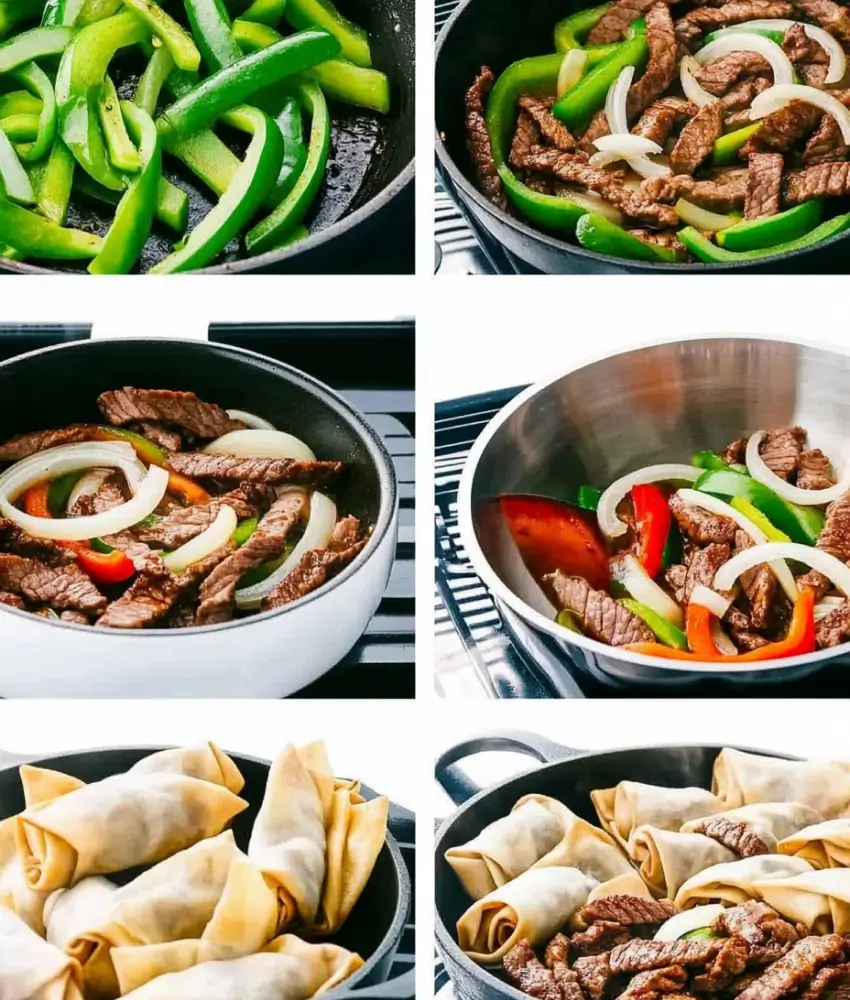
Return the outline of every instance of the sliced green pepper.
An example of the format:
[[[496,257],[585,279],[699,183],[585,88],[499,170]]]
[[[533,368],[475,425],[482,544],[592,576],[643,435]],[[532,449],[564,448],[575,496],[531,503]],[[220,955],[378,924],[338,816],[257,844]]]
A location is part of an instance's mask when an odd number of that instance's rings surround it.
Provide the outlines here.
[[[753,220],[746,220],[717,233],[716,238],[718,245],[730,251],[739,252],[771,247],[797,239],[810,232],[821,222],[824,206],[823,199],[813,199],[771,216]]]
[[[15,150],[20,160],[24,162],[32,158],[25,155],[32,147],[32,141],[37,137],[39,128],[39,117],[31,114],[17,114],[0,119],[0,129],[15,146]]]
[[[127,274],[140,258],[151,229],[155,213],[162,168],[162,156],[156,128],[150,116],[131,102],[121,102],[120,110],[138,147],[141,169],[128,186],[116,210],[112,224],[104,239],[102,249],[87,269],[93,274]]]
[[[63,475],[51,481],[48,490],[47,504],[50,512],[54,518],[65,517],[69,498],[77,483],[83,475],[83,471],[75,471]]]
[[[253,0],[250,6],[240,15],[243,20],[264,24],[274,27],[278,24],[285,11],[287,0]]]
[[[729,467],[725,461],[717,454],[710,450],[702,450],[694,453],[691,459],[691,465],[701,469],[726,471]]]
[[[576,503],[580,508],[593,511],[597,510],[602,491],[595,487],[588,485],[581,485],[578,490],[577,494]]]
[[[43,216],[59,226],[63,225],[66,220],[76,164],[74,156],[62,140],[61,136],[57,135],[43,174],[38,195],[38,210]]]
[[[554,35],[555,50],[563,55],[571,50],[582,48],[587,56],[586,69],[593,67],[606,58],[614,51],[619,43],[614,43],[584,46],[584,40],[590,31],[600,20],[610,7],[610,2],[600,6],[581,11],[569,16],[556,24]]]
[[[182,247],[152,268],[150,273],[168,273],[202,267],[212,262],[254,215],[270,191],[278,176],[283,156],[283,141],[277,126],[264,112],[254,108],[244,107],[230,111],[224,118],[246,130],[253,128],[253,138],[238,172],[232,183],[219,202],[189,235]]]
[[[19,151],[20,158],[25,162],[34,162],[43,158],[52,147],[55,139],[58,119],[57,106],[53,87],[48,76],[35,62],[24,65],[13,72],[14,77],[37,95],[40,100],[38,128],[32,146],[23,151]]]
[[[89,541],[91,546],[97,553],[108,554],[116,550],[111,546],[99,538],[94,538]]]
[[[735,496],[730,498],[730,506],[751,520],[763,533],[769,542],[790,542],[791,538],[784,532],[774,526],[766,516],[744,497]]]
[[[580,218],[576,227],[576,236],[580,244],[587,249],[606,255],[624,259],[668,263],[682,259],[682,253],[674,248],[651,243],[638,239],[620,226],[597,214],[585,214]]]
[[[631,598],[620,599],[621,604],[638,617],[647,625],[661,643],[670,647],[685,650],[689,648],[685,633],[679,628],[645,605]]]
[[[72,41],[75,33],[72,28],[59,26],[34,28],[22,33],[0,45],[0,75],[6,74],[36,60],[62,55]],[[0,2],[0,7],[6,6]]]
[[[321,28],[335,37],[339,42],[341,55],[357,65],[370,68],[372,61],[368,33],[342,15],[330,0],[288,0],[284,13],[286,20],[297,29]]]
[[[294,543],[288,543],[284,553],[278,558],[245,573],[240,579],[238,588],[241,589],[254,585],[266,579],[287,560],[294,548]]]
[[[281,110],[275,119],[282,136],[284,144],[284,154],[279,176],[265,203],[270,210],[276,208],[291,191],[297,182],[306,165],[308,152],[303,133],[302,111],[300,104],[294,94],[284,98]]]
[[[11,0],[11,2],[4,2],[0,3],[0,38],[4,37],[18,25],[22,21],[26,20],[29,16],[27,5],[19,0]]]
[[[25,90],[0,94],[0,120],[8,117],[22,115],[40,115],[42,108],[42,101]]]
[[[14,247],[29,257],[52,259],[82,259],[94,257],[99,252],[102,242],[99,236],[77,230],[60,227],[42,216],[14,204],[6,198],[0,198],[0,242]]]
[[[201,55],[191,35],[156,3],[151,0],[123,0],[124,4],[137,14],[159,38],[171,55],[176,66],[186,71],[195,72],[200,68]]]
[[[174,67],[174,62],[167,48],[161,45],[155,48],[139,81],[135,95],[134,102],[152,117],[155,115],[161,91]]]
[[[785,32],[781,30],[753,27],[745,23],[740,25],[735,25],[712,32],[705,36],[703,47],[716,39],[732,32],[743,32],[751,34],[756,34],[769,39],[781,47],[784,38]]]
[[[724,471],[707,470],[694,484],[695,489],[726,499],[730,497],[740,497],[748,501],[768,518],[770,522],[786,534],[795,542],[812,545],[816,543],[824,524],[824,515],[818,508],[797,506],[784,500],[767,487],[755,480],[731,470]]]
[[[557,613],[555,621],[560,626],[570,631],[581,634],[581,631],[572,613],[569,610],[563,609]]]
[[[714,166],[725,166],[737,161],[741,149],[750,137],[760,129],[762,122],[757,122],[753,124],[743,127],[720,137],[715,141],[712,154],[712,162]]]
[[[713,931],[710,927],[699,928],[684,934],[678,940],[693,940],[714,939],[723,936]]]
[[[662,555],[662,570],[666,570],[671,566],[682,562],[683,556],[683,549],[681,533],[676,523],[674,521],[671,525]]]
[[[256,255],[279,246],[289,233],[302,223],[323,181],[330,145],[330,116],[325,98],[321,90],[315,83],[308,81],[294,84],[294,92],[302,104],[312,114],[311,133],[306,164],[296,183],[287,196],[271,214],[249,230],[245,238],[246,247],[249,255]]]
[[[183,233],[188,222],[189,200],[187,195],[183,190],[162,177],[159,182],[155,215],[156,219],[178,233]],[[89,198],[114,206],[119,204],[124,194],[103,187],[95,182],[86,173],[81,173],[76,176],[74,187]]]
[[[5,197],[22,205],[34,205],[37,200],[29,178],[10,140],[4,131],[0,130],[0,187],[5,193]]]
[[[850,213],[836,216],[795,240],[768,248],[739,252],[733,252],[717,246],[691,226],[679,231],[678,238],[700,260],[707,263],[731,263],[768,258],[777,255],[811,247],[850,228]]]
[[[259,523],[259,518],[251,518],[239,522],[231,538],[237,548],[242,546],[251,536],[256,530]]]
[[[230,19],[222,0],[185,0],[185,7],[193,35],[197,40],[205,66],[214,73],[231,64],[241,58],[242,52],[233,35]]]
[[[141,167],[139,152],[133,144],[127,131],[117,92],[111,77],[107,73],[98,100],[99,117],[111,163],[118,171],[136,173]]]

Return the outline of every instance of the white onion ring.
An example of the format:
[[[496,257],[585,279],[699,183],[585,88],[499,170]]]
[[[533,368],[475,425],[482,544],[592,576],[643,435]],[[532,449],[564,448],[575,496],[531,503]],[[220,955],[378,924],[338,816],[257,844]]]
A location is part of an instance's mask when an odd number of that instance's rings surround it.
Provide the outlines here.
[[[599,215],[618,225],[623,225],[624,217],[619,210],[594,192],[583,190],[567,190],[562,197],[591,213]]]
[[[612,563],[612,571],[616,579],[621,582],[635,600],[650,608],[666,620],[681,628],[683,621],[683,612],[679,605],[651,578],[643,567],[633,555],[630,554]]]
[[[674,205],[674,211],[686,223],[700,230],[715,232],[733,226],[741,221],[741,216],[723,215],[709,211],[681,197]]]
[[[335,527],[337,514],[336,505],[323,494],[316,492],[311,494],[309,521],[302,537],[288,558],[266,579],[249,587],[236,591],[236,605],[241,609],[256,608],[297,566],[304,554],[309,551],[326,547]]]
[[[846,596],[850,596],[850,568],[833,556],[823,550],[798,543],[788,542],[768,542],[741,551],[734,556],[717,571],[714,580],[714,587],[719,590],[728,590],[741,574],[765,562],[790,559],[798,561],[828,577],[839,591]]]
[[[834,596],[826,596],[817,603],[814,608],[814,620],[817,622],[845,603],[846,598]]]
[[[247,458],[276,458],[310,462],[316,461],[316,457],[312,450],[301,440],[283,431],[255,428],[232,431],[206,445],[203,450],[206,454],[223,454]]]
[[[84,496],[90,496],[97,492],[104,483],[112,474],[112,469],[99,469],[95,468],[84,474],[75,485],[69,496],[65,513],[69,513],[79,499]]]
[[[678,491],[678,495],[686,502],[715,514],[729,518],[737,524],[758,546],[767,542],[767,537],[752,521],[725,501],[711,495],[694,490],[683,489]],[[785,592],[792,602],[796,601],[799,594],[793,575],[785,562],[781,559],[768,564]],[[732,588],[715,588],[723,590]]]
[[[706,904],[676,914],[665,922],[656,933],[654,940],[659,941],[677,941],[684,935],[703,928],[711,927],[717,917],[724,912],[724,907],[720,904]]]
[[[556,94],[560,97],[579,82],[584,72],[588,57],[586,50],[576,48],[568,51],[564,57],[559,72],[557,81]]]
[[[800,100],[813,105],[835,118],[845,143],[850,145],[850,111],[830,93],[806,85],[789,84],[785,85],[776,85],[764,91],[754,99],[750,108],[750,119],[758,120],[784,107],[793,100]]]
[[[183,572],[191,565],[200,561],[218,550],[227,543],[236,529],[238,521],[235,511],[229,506],[223,504],[212,524],[199,535],[162,558],[163,562],[170,571],[178,574]]]
[[[671,174],[671,169],[667,165],[650,160],[647,155],[637,154],[626,156],[613,152],[598,152],[590,156],[589,165],[595,168],[600,169],[618,161],[625,160],[633,171],[643,178],[659,176],[667,176]]]
[[[617,517],[617,507],[635,485],[645,485],[658,482],[675,481],[695,482],[706,471],[689,465],[668,463],[648,466],[627,474],[614,482],[602,493],[597,508],[597,518],[600,529],[607,538],[620,537],[626,533],[628,526]]]
[[[817,506],[827,504],[844,496],[850,489],[850,462],[838,483],[825,489],[817,490],[804,490],[787,482],[771,471],[759,453],[759,446],[766,436],[766,431],[760,430],[752,434],[748,440],[745,461],[752,478],[768,487],[783,499],[801,506]]]
[[[719,619],[711,618],[709,628],[711,637],[720,654],[728,656],[735,656],[739,655],[739,650],[723,629]]]
[[[693,588],[689,603],[698,605],[707,608],[718,619],[722,619],[725,615],[732,603],[730,599],[703,585],[699,585]]]
[[[790,85],[794,80],[794,67],[782,48],[770,39],[762,35],[742,31],[719,36],[698,51],[695,58],[700,64],[704,65],[733,52],[746,51],[757,53],[767,60],[773,71],[773,86]]]
[[[619,153],[622,158],[636,154],[660,154],[664,151],[659,144],[647,138],[629,133],[603,135],[593,141],[598,151]]]
[[[605,112],[611,134],[621,134],[629,132],[626,110],[627,95],[635,73],[635,66],[627,66],[621,71],[616,80],[612,83],[607,92],[605,104]]]
[[[248,428],[255,429],[259,429],[274,430],[275,428],[273,424],[261,417],[250,412],[236,409],[230,409],[225,411],[232,419],[242,421]]]
[[[785,31],[796,24],[802,25],[805,34],[823,48],[829,56],[829,68],[824,82],[828,84],[840,82],[844,77],[846,70],[846,55],[840,42],[832,35],[822,27],[805,22],[786,19],[758,19],[718,30],[715,34],[719,36],[723,34],[757,29]]]
[[[716,102],[717,98],[707,92],[699,83],[695,75],[695,70],[701,66],[693,55],[687,55],[680,61],[680,80],[683,91],[687,99],[700,108]]]

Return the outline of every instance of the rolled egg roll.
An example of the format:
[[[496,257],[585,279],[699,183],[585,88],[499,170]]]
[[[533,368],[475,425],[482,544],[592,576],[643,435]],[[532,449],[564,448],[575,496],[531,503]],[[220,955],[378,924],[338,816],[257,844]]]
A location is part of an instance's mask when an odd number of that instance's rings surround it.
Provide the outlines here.
[[[831,868],[817,871],[812,870],[794,876],[754,883],[754,887],[764,901],[789,920],[802,922],[811,928],[814,934],[838,933],[843,934],[850,932],[850,870],[841,868]]]
[[[9,902],[9,893],[0,894],[0,996],[5,1000],[83,1000],[81,970],[78,962],[41,938],[4,904]]]
[[[727,835],[722,828],[723,821],[743,827],[762,841],[770,853],[795,853],[778,850],[778,843],[793,833],[817,822],[818,814],[814,809],[801,803],[779,803],[755,803],[697,819],[688,821],[681,828],[682,833],[702,833],[725,842]]]
[[[591,799],[604,829],[626,850],[631,836],[638,827],[649,826],[664,830],[679,830],[684,822],[690,819],[720,811],[723,807],[718,798],[706,789],[696,787],[670,788],[630,781],[623,781],[613,788],[590,791]]]
[[[118,889],[117,885],[99,876],[83,879],[71,889],[60,889],[50,895],[44,908],[44,920],[46,931],[46,940],[64,952],[74,940],[91,926],[99,926],[107,916],[113,895]]]
[[[655,898],[674,898],[680,887],[692,876],[711,866],[738,860],[738,855],[710,838],[696,833],[683,833],[658,829],[651,826],[642,826],[634,832],[629,842],[629,852],[639,866],[641,876]]]
[[[801,803],[812,808],[824,819],[833,818],[844,814],[850,804],[850,761],[792,761],[725,748],[716,758],[713,774],[713,790],[723,802],[724,810],[759,802],[775,803],[780,802]]]
[[[236,795],[241,792],[245,784],[244,778],[233,760],[212,742],[196,747],[169,749],[155,753],[143,759],[131,768],[129,773],[140,774],[167,773],[181,774],[223,786]]]
[[[830,868],[850,868],[850,817],[828,820],[801,829],[787,837],[779,843],[778,850],[779,854],[792,855],[803,858],[819,869]]]
[[[588,904],[596,900],[616,895],[622,895],[648,899],[654,899],[645,882],[633,868],[629,873],[617,876],[602,883],[591,891],[587,900]]]
[[[786,878],[813,871],[812,865],[800,858],[777,855],[758,855],[752,857],[711,866],[688,879],[677,892],[674,901],[677,908],[685,909],[705,901],[718,901],[734,905],[761,898],[759,891],[754,887],[757,883],[761,886],[768,881]]]

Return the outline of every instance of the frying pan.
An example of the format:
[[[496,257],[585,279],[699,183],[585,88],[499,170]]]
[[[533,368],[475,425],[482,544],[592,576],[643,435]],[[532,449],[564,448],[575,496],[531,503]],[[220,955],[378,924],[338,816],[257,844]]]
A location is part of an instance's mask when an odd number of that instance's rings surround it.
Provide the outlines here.
[[[604,487],[628,472],[654,463],[689,462],[695,450],[717,448],[757,429],[800,423],[825,452],[837,458],[844,453],[843,430],[850,425],[850,356],[777,340],[716,338],[663,344],[618,354],[541,382],[518,395],[488,424],[471,449],[458,490],[458,519],[463,543],[476,572],[494,594],[527,622],[562,643],[566,655],[627,684],[668,685],[715,679],[738,684],[770,683],[802,677],[829,662],[850,662],[847,645],[780,660],[727,665],[659,660],[606,645],[555,625],[555,610],[526,570],[493,501],[502,493],[530,493],[567,499],[582,482]]]
[[[508,814],[516,801],[526,794],[536,793],[553,796],[588,821],[599,824],[588,793],[593,789],[612,787],[623,779],[670,787],[711,786],[712,766],[723,745],[644,746],[635,748],[588,752],[565,747],[534,733],[507,731],[465,740],[443,753],[436,763],[435,778],[459,807],[437,830],[435,851],[436,933],[438,950],[460,997],[471,1000],[527,1000],[527,996],[494,973],[479,966],[466,957],[456,942],[455,924],[472,903],[444,857],[447,849],[466,843],[490,823]],[[526,772],[481,791],[456,762],[483,751],[515,751],[535,758],[541,764]],[[739,748],[751,752],[791,760],[800,758],[768,751]]]
[[[348,467],[335,494],[340,509],[376,527],[364,551],[334,579],[319,590],[286,607],[217,626],[183,629],[118,630],[71,625],[0,606],[0,697],[281,697],[302,688],[340,661],[360,637],[379,604],[389,578],[396,544],[399,499],[392,462],[377,434],[344,399],[308,375],[278,361],[237,348],[205,342],[158,338],[83,341],[29,353],[0,364],[0,434],[4,440],[16,433],[84,421],[103,422],[95,403],[100,391],[126,385],[188,389],[206,399],[262,415],[277,426],[307,441],[319,457],[344,461]]]
[[[411,888],[409,875],[397,842],[388,832],[370,879],[347,921],[330,941],[362,955],[364,966],[341,986],[326,995],[330,998],[364,998],[391,996],[400,1000],[414,995],[412,982],[394,982],[395,990],[381,988],[388,978],[411,906]],[[17,767],[25,763],[69,774],[89,784],[126,771],[140,760],[165,747],[122,747],[71,752],[40,759],[0,751],[0,821],[21,812],[25,806]],[[251,804],[234,820],[233,830],[238,846],[246,852],[250,835],[264,796],[270,765],[269,761],[228,752],[247,782],[241,796]],[[115,883],[125,884],[145,869],[134,869],[108,877]],[[367,799],[375,798],[377,794],[365,786],[360,790]]]
[[[387,116],[332,101],[331,153],[323,186],[307,221],[311,236],[289,248],[247,258],[241,243],[232,242],[218,262],[197,272],[225,274],[280,271],[310,273],[357,272],[358,247],[362,257],[391,215],[406,231],[412,247],[414,227],[412,197],[415,139],[415,0],[341,0],[341,11],[370,32],[375,67],[387,72],[391,82],[391,111]],[[173,157],[167,155],[165,175],[190,195],[189,230],[210,211],[215,202],[213,194]],[[74,193],[67,224],[103,235],[111,223],[114,210]],[[121,97],[131,99],[145,63],[141,55],[134,53],[119,56],[109,67]],[[157,222],[139,264],[143,272],[170,252],[178,236]],[[0,271],[19,273],[43,273],[58,269],[84,271],[87,262],[16,262],[0,259]],[[236,139],[232,147],[241,155],[245,147]]]
[[[605,274],[658,272],[679,273],[742,271],[770,273],[818,273],[845,272],[850,268],[850,259],[840,251],[844,233],[807,250],[800,250],[763,260],[730,264],[658,264],[620,260],[588,250],[555,235],[545,233],[493,206],[470,181],[474,174],[466,146],[463,95],[483,65],[489,65],[497,75],[516,59],[553,52],[553,28],[562,18],[593,5],[587,0],[537,0],[530,4],[521,0],[464,0],[446,24],[437,42],[435,107],[437,134],[436,148],[441,179],[460,206],[496,240],[531,266],[547,273]]]

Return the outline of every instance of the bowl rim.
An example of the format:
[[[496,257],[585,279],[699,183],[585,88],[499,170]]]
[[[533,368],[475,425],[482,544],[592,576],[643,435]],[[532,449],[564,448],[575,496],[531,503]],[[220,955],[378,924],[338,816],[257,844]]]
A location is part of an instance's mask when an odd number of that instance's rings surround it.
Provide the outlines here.
[[[101,628],[45,618],[37,618],[32,613],[0,604],[0,614],[12,614],[29,623],[73,630],[92,636],[131,639],[138,641],[156,638],[181,639],[261,623],[305,606],[343,584],[360,570],[384,544],[396,521],[399,501],[398,483],[391,457],[380,437],[365,417],[339,393],[314,377],[293,366],[253,351],[225,344],[188,338],[150,336],[76,341],[34,350],[0,362],[0,371],[35,357],[70,350],[80,350],[94,344],[147,344],[153,347],[176,343],[198,350],[236,356],[238,360],[273,368],[276,375],[284,381],[299,381],[326,406],[335,405],[367,446],[378,473],[381,494],[380,505],[374,529],[363,550],[337,575],[316,590],[282,607],[223,623],[179,628],[121,629]]]
[[[766,675],[776,671],[823,662],[847,654],[850,644],[844,643],[832,648],[786,658],[737,664],[724,662],[721,669],[711,662],[667,660],[610,646],[584,635],[566,630],[521,600],[501,579],[491,566],[478,541],[472,509],[472,487],[481,457],[495,435],[512,415],[537,395],[563,379],[612,358],[643,353],[656,348],[695,343],[703,345],[732,340],[747,343],[769,343],[801,347],[828,355],[850,356],[850,344],[845,350],[838,344],[834,349],[800,339],[753,334],[737,337],[722,334],[670,339],[653,339],[613,353],[601,352],[580,363],[571,365],[554,376],[534,383],[519,393],[494,416],[479,435],[469,452],[460,479],[457,496],[459,534],[473,569],[490,592],[538,630],[568,645],[574,645],[593,655],[615,660],[628,665],[646,666],[667,671],[672,675],[704,674],[716,678],[746,674]]]

